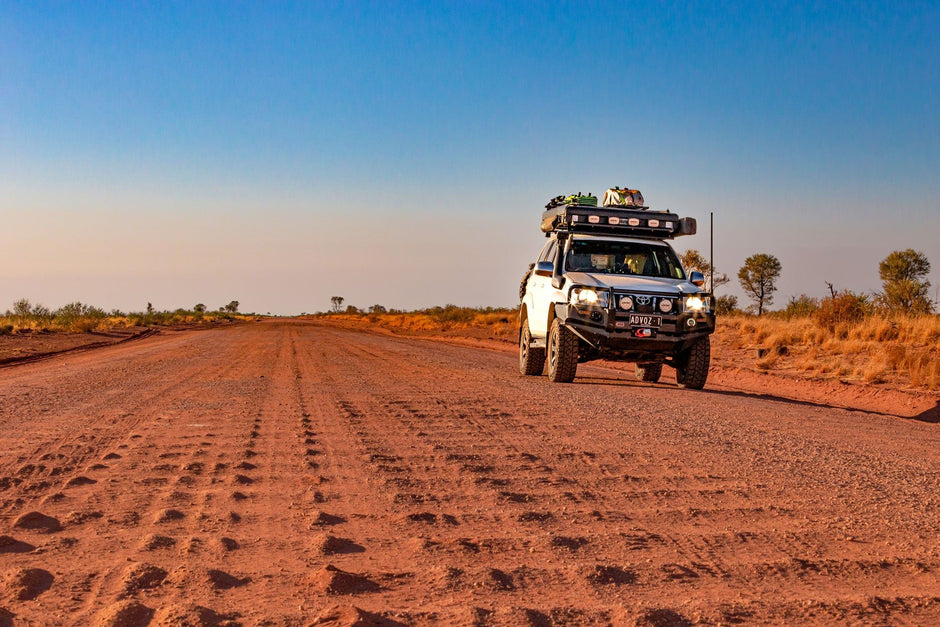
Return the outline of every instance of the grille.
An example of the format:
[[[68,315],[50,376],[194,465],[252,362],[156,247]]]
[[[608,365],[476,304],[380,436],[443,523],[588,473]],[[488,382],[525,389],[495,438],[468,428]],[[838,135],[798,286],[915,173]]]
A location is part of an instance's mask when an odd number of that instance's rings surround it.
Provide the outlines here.
[[[679,310],[679,302],[677,298],[647,294],[627,292],[615,292],[615,302],[618,314],[625,315],[632,313],[654,314],[661,315],[675,315]],[[620,307],[620,299],[625,296],[630,296],[633,301],[633,308],[629,310],[625,310]],[[670,300],[672,303],[672,309],[668,312],[662,312],[659,308],[660,300]]]

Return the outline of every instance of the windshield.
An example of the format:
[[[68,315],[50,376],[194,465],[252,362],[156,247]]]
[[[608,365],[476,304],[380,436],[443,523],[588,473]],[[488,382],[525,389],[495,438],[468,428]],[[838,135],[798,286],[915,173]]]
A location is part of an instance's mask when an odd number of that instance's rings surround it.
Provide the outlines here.
[[[604,240],[573,240],[566,262],[565,270],[605,274],[636,275],[659,278],[685,279],[684,272],[672,249],[664,246],[635,242]]]

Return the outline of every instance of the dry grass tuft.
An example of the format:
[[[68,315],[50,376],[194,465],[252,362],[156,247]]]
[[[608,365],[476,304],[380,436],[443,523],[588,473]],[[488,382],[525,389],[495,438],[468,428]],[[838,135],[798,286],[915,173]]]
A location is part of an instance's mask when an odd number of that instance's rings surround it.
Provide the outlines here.
[[[871,383],[894,383],[933,390],[940,388],[940,315],[890,315],[879,313],[860,314],[850,301],[846,307],[833,313],[821,325],[818,312],[811,316],[801,317],[732,315],[720,317],[716,337],[733,350],[744,349],[746,355],[754,355],[752,365],[759,370],[788,370],[825,378],[843,378]],[[781,347],[786,349],[786,354],[780,354]]]
[[[478,309],[457,307],[450,305],[414,312],[399,312],[376,314],[330,314],[322,317],[348,324],[379,326],[397,332],[424,335],[438,334],[467,335],[503,340],[516,341],[518,310],[512,309]]]

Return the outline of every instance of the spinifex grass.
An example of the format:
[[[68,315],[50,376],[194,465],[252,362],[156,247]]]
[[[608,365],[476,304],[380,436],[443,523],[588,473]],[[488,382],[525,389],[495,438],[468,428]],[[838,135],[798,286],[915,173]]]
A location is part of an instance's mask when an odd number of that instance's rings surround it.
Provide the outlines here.
[[[845,322],[833,325],[822,325],[811,316],[790,318],[768,315],[759,317],[736,315],[721,317],[716,338],[732,349],[741,352],[743,362],[764,370],[790,370],[822,378],[838,378],[874,383],[893,382],[931,390],[940,388],[940,315],[893,315],[874,313],[853,322]]]

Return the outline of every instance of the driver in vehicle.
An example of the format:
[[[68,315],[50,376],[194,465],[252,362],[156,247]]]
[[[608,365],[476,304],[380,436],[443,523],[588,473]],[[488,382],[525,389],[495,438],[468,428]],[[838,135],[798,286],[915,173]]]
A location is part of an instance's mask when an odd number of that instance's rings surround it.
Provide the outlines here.
[[[603,272],[608,273],[612,271],[614,266],[614,256],[607,254],[591,254],[591,264],[595,272]]]

